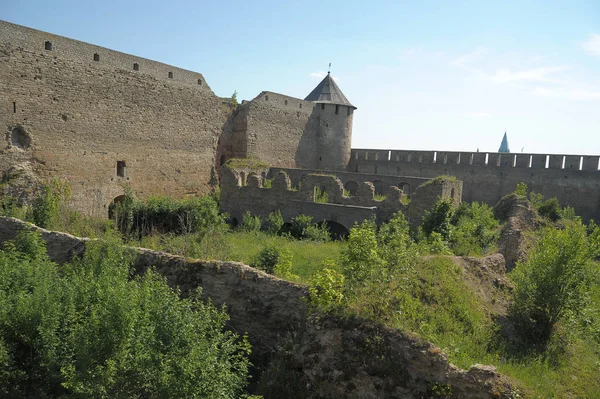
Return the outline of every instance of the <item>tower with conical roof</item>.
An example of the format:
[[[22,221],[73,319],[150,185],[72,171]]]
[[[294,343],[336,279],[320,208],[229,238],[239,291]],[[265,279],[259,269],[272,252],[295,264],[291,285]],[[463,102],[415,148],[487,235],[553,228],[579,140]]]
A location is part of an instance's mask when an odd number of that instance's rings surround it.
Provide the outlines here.
[[[498,151],[500,153],[510,153],[509,144],[508,145],[507,135],[506,131],[505,131],[500,147]]]
[[[317,168],[323,170],[345,170],[350,160],[353,114],[356,107],[350,103],[329,73],[325,77],[304,100],[315,102],[315,114],[318,121],[317,134],[317,152],[315,162]]]

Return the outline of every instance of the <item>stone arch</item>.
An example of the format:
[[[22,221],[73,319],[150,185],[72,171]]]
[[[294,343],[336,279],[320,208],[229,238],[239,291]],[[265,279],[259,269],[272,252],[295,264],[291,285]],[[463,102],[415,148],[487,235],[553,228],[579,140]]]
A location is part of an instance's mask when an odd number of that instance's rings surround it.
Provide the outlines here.
[[[346,190],[347,190],[349,194],[349,196],[355,196],[358,188],[358,183],[354,181],[349,181],[344,184],[345,191]]]
[[[375,189],[375,195],[383,195],[384,193],[384,183],[380,180],[376,180],[372,182],[372,183]]]
[[[344,240],[348,238],[349,232],[348,228],[338,222],[326,220],[321,224],[326,226],[332,239],[337,240]]]
[[[12,147],[21,148],[25,149],[31,147],[31,136],[27,133],[23,127],[18,126],[12,129],[10,136],[10,143]]]
[[[402,182],[398,184],[398,187],[402,190],[404,194],[409,194],[410,189],[410,185],[408,183]]]
[[[108,210],[108,217],[110,220],[114,220],[117,216],[116,212],[115,212],[118,205],[123,203],[126,199],[126,195],[125,194],[117,196],[113,199],[109,205]]]
[[[240,186],[245,186],[246,184],[246,173],[242,171],[242,172],[239,173],[240,181],[239,180]]]

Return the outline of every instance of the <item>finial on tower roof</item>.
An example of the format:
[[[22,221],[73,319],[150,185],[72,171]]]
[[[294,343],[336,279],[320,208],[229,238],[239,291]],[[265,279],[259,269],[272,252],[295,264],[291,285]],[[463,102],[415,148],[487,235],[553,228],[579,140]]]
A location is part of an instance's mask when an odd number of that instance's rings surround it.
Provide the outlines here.
[[[331,65],[331,61],[329,64],[328,73],[329,75],[330,73]]]

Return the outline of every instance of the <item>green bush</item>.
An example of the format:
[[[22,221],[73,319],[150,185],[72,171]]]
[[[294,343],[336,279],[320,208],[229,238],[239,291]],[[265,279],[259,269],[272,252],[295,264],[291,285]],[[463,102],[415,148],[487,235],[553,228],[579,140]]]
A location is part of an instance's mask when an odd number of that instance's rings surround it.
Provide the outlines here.
[[[268,245],[261,250],[255,259],[251,262],[251,266],[262,270],[270,274],[274,274],[276,265],[279,263],[281,256],[281,252],[277,246],[272,244]]]
[[[514,193],[515,194],[521,197],[527,197],[527,191],[528,187],[526,183],[522,182],[519,182],[516,186]]]
[[[476,202],[468,203],[463,202],[456,211],[452,219],[452,223],[454,227],[452,237],[450,241],[450,246],[452,250],[456,255],[463,256],[469,255],[474,256],[481,255],[489,252],[494,246],[499,237],[498,222],[494,217],[493,209],[486,204]]]
[[[201,397],[238,398],[247,382],[249,345],[247,341],[225,330],[226,314],[200,300],[200,292],[182,300],[157,273],[151,271],[131,281],[129,266],[132,258],[117,245],[89,242],[84,258],[72,264],[59,267],[48,259],[42,240],[33,232],[23,231],[14,243],[7,244],[0,254],[0,396],[10,398],[90,397],[99,398],[120,397],[124,398]]]
[[[324,190],[317,186],[314,190],[314,202],[323,203],[327,203],[328,201],[328,193]]]
[[[260,217],[256,216],[252,216],[250,212],[246,211],[243,216],[242,221],[240,228],[242,231],[249,232],[259,232],[261,228],[262,224]]]
[[[277,211],[270,213],[266,221],[266,230],[269,234],[274,235],[279,234],[284,224],[284,221],[280,211],[278,209]]]
[[[510,310],[511,318],[516,323],[517,345],[522,348],[536,347],[544,349],[557,322],[572,315],[582,308],[586,301],[588,290],[594,275],[598,273],[597,266],[591,265],[592,248],[589,244],[584,225],[574,223],[561,230],[548,228],[543,231],[542,235],[526,262],[519,263],[510,276],[515,283],[514,300]]]
[[[432,210],[427,212],[423,218],[422,229],[425,235],[428,237],[434,232],[439,233],[444,241],[449,241],[452,233],[452,226],[451,221],[454,215],[453,204],[453,199],[439,199]]]
[[[336,308],[342,304],[344,300],[344,296],[343,292],[344,288],[344,275],[331,268],[333,265],[333,261],[329,260],[323,261],[323,269],[317,272],[313,278],[309,290],[309,299],[312,306],[323,311],[327,311]]]
[[[363,284],[369,280],[381,275],[385,266],[385,261],[380,255],[378,250],[377,231],[377,226],[373,220],[365,220],[360,225],[356,224],[350,231],[348,238],[348,248],[342,253],[340,261],[344,277],[346,282],[351,288],[359,284]]]
[[[331,237],[325,224],[319,225],[313,222],[313,216],[300,215],[292,219],[290,234],[297,239],[303,239],[321,242],[327,242],[331,240]]]
[[[128,236],[134,234],[139,237],[155,233],[196,234],[204,235],[213,231],[226,229],[226,216],[220,213],[218,202],[214,195],[181,199],[157,196],[148,198],[145,202],[135,200],[130,190],[126,190],[126,194],[121,202],[112,205],[108,215],[114,220],[117,227],[122,233]]]
[[[554,222],[560,220],[561,216],[561,207],[556,197],[547,200],[542,203],[538,208],[538,212],[541,216]]]

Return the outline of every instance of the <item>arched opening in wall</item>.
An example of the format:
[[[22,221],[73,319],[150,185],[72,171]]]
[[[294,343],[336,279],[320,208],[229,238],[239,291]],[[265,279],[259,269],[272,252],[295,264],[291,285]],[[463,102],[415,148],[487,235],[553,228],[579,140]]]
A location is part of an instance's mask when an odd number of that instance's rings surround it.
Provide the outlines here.
[[[402,182],[403,183],[399,183],[398,186],[403,192],[405,194],[409,194],[410,186],[408,183]]]
[[[285,235],[291,234],[291,227],[292,227],[291,223],[287,222],[283,224],[280,230],[280,234]]]
[[[380,180],[376,180],[372,182],[374,186],[375,190],[375,195],[383,195],[384,189],[384,183]]]
[[[349,181],[344,184],[344,193],[347,197],[351,197],[355,196],[358,188],[358,183],[354,181]]]
[[[321,226],[325,225],[327,228],[332,239],[337,240],[346,240],[349,234],[349,230],[343,225],[337,222],[333,221],[325,221],[321,223]]]
[[[265,101],[269,101],[269,98],[267,94],[265,97]]]
[[[44,47],[46,49],[44,50],[51,51],[53,50],[53,46],[52,42],[48,41],[45,41]]]
[[[235,228],[239,226],[239,222],[237,218],[235,217],[234,217],[229,220],[229,223],[232,228]]]
[[[314,202],[319,203],[328,203],[329,201],[328,194],[325,186],[315,186],[313,192],[313,196]]]
[[[222,154],[220,157],[219,166],[223,166],[224,165],[226,161],[226,157],[225,154]]]
[[[99,54],[97,53],[96,52],[93,56],[93,60],[96,62],[99,62],[100,58]]]
[[[299,106],[300,110],[302,107],[302,103],[300,103]]]
[[[172,80],[173,76],[173,72],[168,72],[168,78],[171,78]]]
[[[246,185],[248,185],[248,181],[249,181],[251,177],[254,177],[252,176],[258,177],[257,173],[253,172],[251,172],[247,175],[246,180]]]
[[[245,186],[246,184],[246,176],[245,172],[240,172],[239,175],[239,180],[240,178],[239,185],[241,186]]]
[[[325,108],[325,104],[323,103],[321,103],[321,110],[324,110]]]
[[[335,110],[335,114],[338,115],[339,113],[339,105],[336,105]]]
[[[133,70],[135,71],[139,71],[139,64],[137,63],[133,63]]]
[[[199,84],[197,85],[202,85],[202,80],[200,79],[198,79],[197,83]]]
[[[285,105],[288,105],[288,101],[287,98],[284,102]]]
[[[119,195],[112,200],[108,207],[108,219],[116,221],[115,222],[115,224],[117,224],[119,217],[119,205],[120,205],[125,201],[126,197],[126,195]]]
[[[11,146],[14,147],[24,149],[31,147],[31,138],[29,134],[23,128],[19,126],[12,129],[10,138]]]

